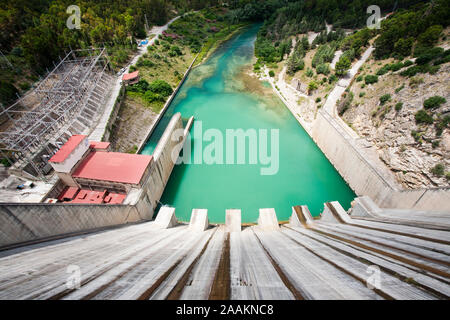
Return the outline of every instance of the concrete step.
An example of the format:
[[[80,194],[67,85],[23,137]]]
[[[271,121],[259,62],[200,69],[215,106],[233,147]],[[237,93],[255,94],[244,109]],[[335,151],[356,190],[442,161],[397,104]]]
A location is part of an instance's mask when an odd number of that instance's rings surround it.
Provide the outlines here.
[[[383,298],[390,299],[432,299],[435,297],[420,289],[414,287],[387,273],[380,270],[376,265],[374,270],[380,271],[371,278],[372,272],[373,264],[365,263],[331,248],[325,244],[314,240],[305,236],[300,233],[288,228],[283,227],[281,231],[294,241],[319,257],[323,260],[331,264],[350,275],[356,280],[367,286],[371,285],[376,293],[380,294]]]
[[[294,299],[294,295],[286,286],[259,241],[254,232],[254,227],[246,228],[241,232],[234,232],[230,234],[230,273],[231,299],[235,300],[244,299],[255,299],[259,300],[266,299]]]
[[[132,255],[126,258],[116,260],[114,267],[107,270],[93,270],[92,280],[79,289],[64,297],[64,299],[119,299],[133,296],[138,299],[148,289],[176,263],[177,259],[169,259],[172,257],[177,258],[178,250],[185,240],[190,242],[193,236],[189,236],[185,226],[157,231],[162,236],[155,239],[158,241],[141,241],[143,247],[139,246],[138,250],[134,250]]]
[[[86,279],[96,274],[115,266],[118,259],[132,255],[135,250],[139,250],[143,245],[142,240],[150,236],[153,240],[167,236],[163,234],[159,235],[153,232],[153,237],[151,231],[156,229],[150,223],[136,228],[114,230],[92,236],[85,240],[84,236],[80,236],[48,243],[30,246],[25,252],[20,248],[2,252],[4,257],[0,258],[1,266],[6,268],[0,277],[0,288],[4,286],[0,293],[0,297],[22,299],[45,299],[63,293],[67,290],[66,283],[68,276],[67,269],[68,265],[77,265],[82,273],[82,279]],[[6,290],[7,287],[15,290]],[[20,261],[30,261],[30,263],[24,262]]]
[[[204,253],[203,253],[191,272],[185,284],[181,294],[180,299],[187,300],[207,300],[210,296],[211,290],[219,264],[224,245],[226,232],[224,227],[220,226],[211,239]]]
[[[290,282],[301,295],[305,299],[382,299],[379,295],[369,288],[352,277],[316,255],[293,241],[281,232],[263,232],[255,228],[255,232],[264,247],[275,262],[280,268]]]
[[[362,245],[368,246],[372,248],[392,253],[392,254],[407,258],[418,263],[426,265],[431,268],[435,268],[446,273],[449,272],[450,258],[447,254],[438,252],[419,246],[413,245],[414,239],[409,242],[404,242],[396,241],[396,238],[391,238],[387,237],[382,233],[376,233],[372,235],[364,231],[362,232],[355,231],[354,229],[349,230],[332,224],[322,223],[319,222],[316,226],[316,229],[326,232],[329,234],[344,238],[350,241],[354,241]],[[415,241],[421,241],[416,239]]]
[[[329,237],[313,230],[300,227],[288,227],[292,230],[316,242],[327,246],[337,251],[355,259],[371,265],[376,265],[383,271],[400,279],[410,285],[412,281],[418,285],[415,287],[424,288],[434,294],[443,295],[445,298],[450,296],[450,286],[432,277],[423,274],[422,270],[411,268],[409,265],[400,263],[392,258],[361,248],[352,245]]]
[[[189,250],[185,255],[184,259],[177,265],[155,290],[149,299],[156,300],[171,299],[169,300],[179,299],[188,282],[189,277],[194,267],[198,264],[199,260],[203,257],[206,250],[210,243],[211,239],[217,232],[218,228],[206,230],[203,235],[199,237],[199,241],[193,246]],[[200,292],[208,292],[208,286],[204,287],[201,285],[208,285],[207,281],[202,283],[197,283],[197,286]],[[209,272],[214,273],[214,270],[209,270]]]

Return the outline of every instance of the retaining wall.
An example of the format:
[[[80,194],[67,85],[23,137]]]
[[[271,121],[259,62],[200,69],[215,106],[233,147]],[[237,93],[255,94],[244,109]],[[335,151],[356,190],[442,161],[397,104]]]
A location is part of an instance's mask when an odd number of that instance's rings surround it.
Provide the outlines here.
[[[145,220],[151,219],[151,211],[147,210],[139,211],[138,206],[126,205],[99,205],[71,204],[19,203],[2,203],[0,206],[0,247],[20,243],[53,237],[60,235],[92,230]]]
[[[115,102],[109,118],[108,117],[108,121],[106,124],[105,130],[102,136],[101,141],[109,141],[113,125],[114,124],[122,104],[125,93],[126,90],[124,85],[122,84],[118,95]]]
[[[313,124],[311,132],[311,136],[318,146],[344,179],[358,196],[370,196],[379,207],[388,208],[411,209],[438,211],[450,210],[450,188],[410,190],[400,190],[395,186],[384,178],[368,160],[362,155],[358,151],[354,146],[354,141],[336,121],[324,110],[320,110]]]
[[[176,113],[169,123],[153,153],[154,160],[150,169],[150,173],[149,178],[143,189],[147,197],[153,212],[158,204],[175,164],[172,159],[172,154],[179,155],[193,120],[191,116],[185,129],[183,127],[182,119],[180,113]],[[180,136],[175,140],[172,135],[175,130],[180,130]]]

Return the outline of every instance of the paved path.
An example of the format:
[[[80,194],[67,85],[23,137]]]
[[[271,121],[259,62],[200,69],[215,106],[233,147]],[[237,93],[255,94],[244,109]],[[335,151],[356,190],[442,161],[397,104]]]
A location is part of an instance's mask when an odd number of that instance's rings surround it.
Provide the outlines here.
[[[96,141],[101,141],[107,127],[109,119],[114,107],[115,102],[120,92],[122,75],[115,77],[115,81],[111,85],[112,88],[107,100],[103,114],[97,125],[94,129],[89,136],[89,140]],[[177,16],[164,25],[162,26],[155,26],[150,30],[150,34],[156,35],[145,45],[138,47],[138,52],[126,67],[125,73],[129,72],[129,67],[135,64],[141,56],[147,52],[147,47],[154,44],[155,40],[158,39],[162,32],[168,29],[169,25],[179,18],[181,16]]]
[[[339,99],[344,92],[350,84],[357,73],[360,67],[365,63],[372,53],[374,49],[371,45],[364,53],[360,59],[356,62],[348,72],[345,77],[339,80],[335,87],[330,93],[323,107],[327,112],[340,122],[340,123],[352,137],[357,138],[359,137],[352,129],[348,127],[338,115],[336,109],[336,104]]]

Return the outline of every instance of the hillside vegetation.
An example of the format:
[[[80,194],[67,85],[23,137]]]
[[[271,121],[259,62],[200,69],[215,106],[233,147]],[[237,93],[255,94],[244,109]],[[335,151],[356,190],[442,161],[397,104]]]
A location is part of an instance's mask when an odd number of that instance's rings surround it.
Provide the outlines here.
[[[131,0],[127,1],[107,0],[83,0],[75,2],[68,0],[44,0],[38,1],[16,0],[0,0],[0,50],[9,62],[0,56],[0,81],[1,85],[0,98],[0,103],[9,104],[17,98],[16,94],[25,92],[42,76],[46,74],[48,69],[53,69],[53,62],[57,61],[71,49],[98,47],[106,47],[113,67],[117,68],[127,62],[136,48],[136,38],[146,38],[146,27],[150,28],[155,25],[164,25],[170,18],[190,10],[197,10],[219,3],[215,0],[172,1],[162,0]],[[81,29],[69,29],[66,24],[69,15],[66,11],[69,6],[74,4],[79,5],[81,13]]]

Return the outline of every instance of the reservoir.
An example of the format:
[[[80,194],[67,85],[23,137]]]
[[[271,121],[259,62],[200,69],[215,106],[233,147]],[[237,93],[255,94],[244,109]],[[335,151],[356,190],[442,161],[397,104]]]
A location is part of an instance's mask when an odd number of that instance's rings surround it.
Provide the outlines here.
[[[241,209],[243,223],[256,222],[259,214],[259,208],[275,208],[278,220],[285,221],[289,219],[293,205],[307,205],[313,216],[319,215],[326,201],[338,201],[347,210],[355,195],[346,183],[283,103],[273,92],[271,86],[251,76],[254,47],[258,26],[254,25],[246,29],[219,47],[205,63],[192,70],[175,98],[142,150],[141,154],[152,154],[173,113],[180,112],[184,120],[194,115],[194,124],[191,130],[192,157],[201,144],[204,150],[207,143],[194,139],[193,131],[201,124],[203,132],[214,129],[226,136],[226,129],[267,130],[269,144],[271,130],[277,130],[279,135],[278,152],[278,169],[275,174],[261,175],[261,168],[266,166],[259,163],[229,164],[183,163],[175,166],[161,199],[161,203],[175,207],[177,218],[182,221],[189,221],[192,208],[207,208],[210,223],[223,223],[225,219],[225,210],[233,208]]]

